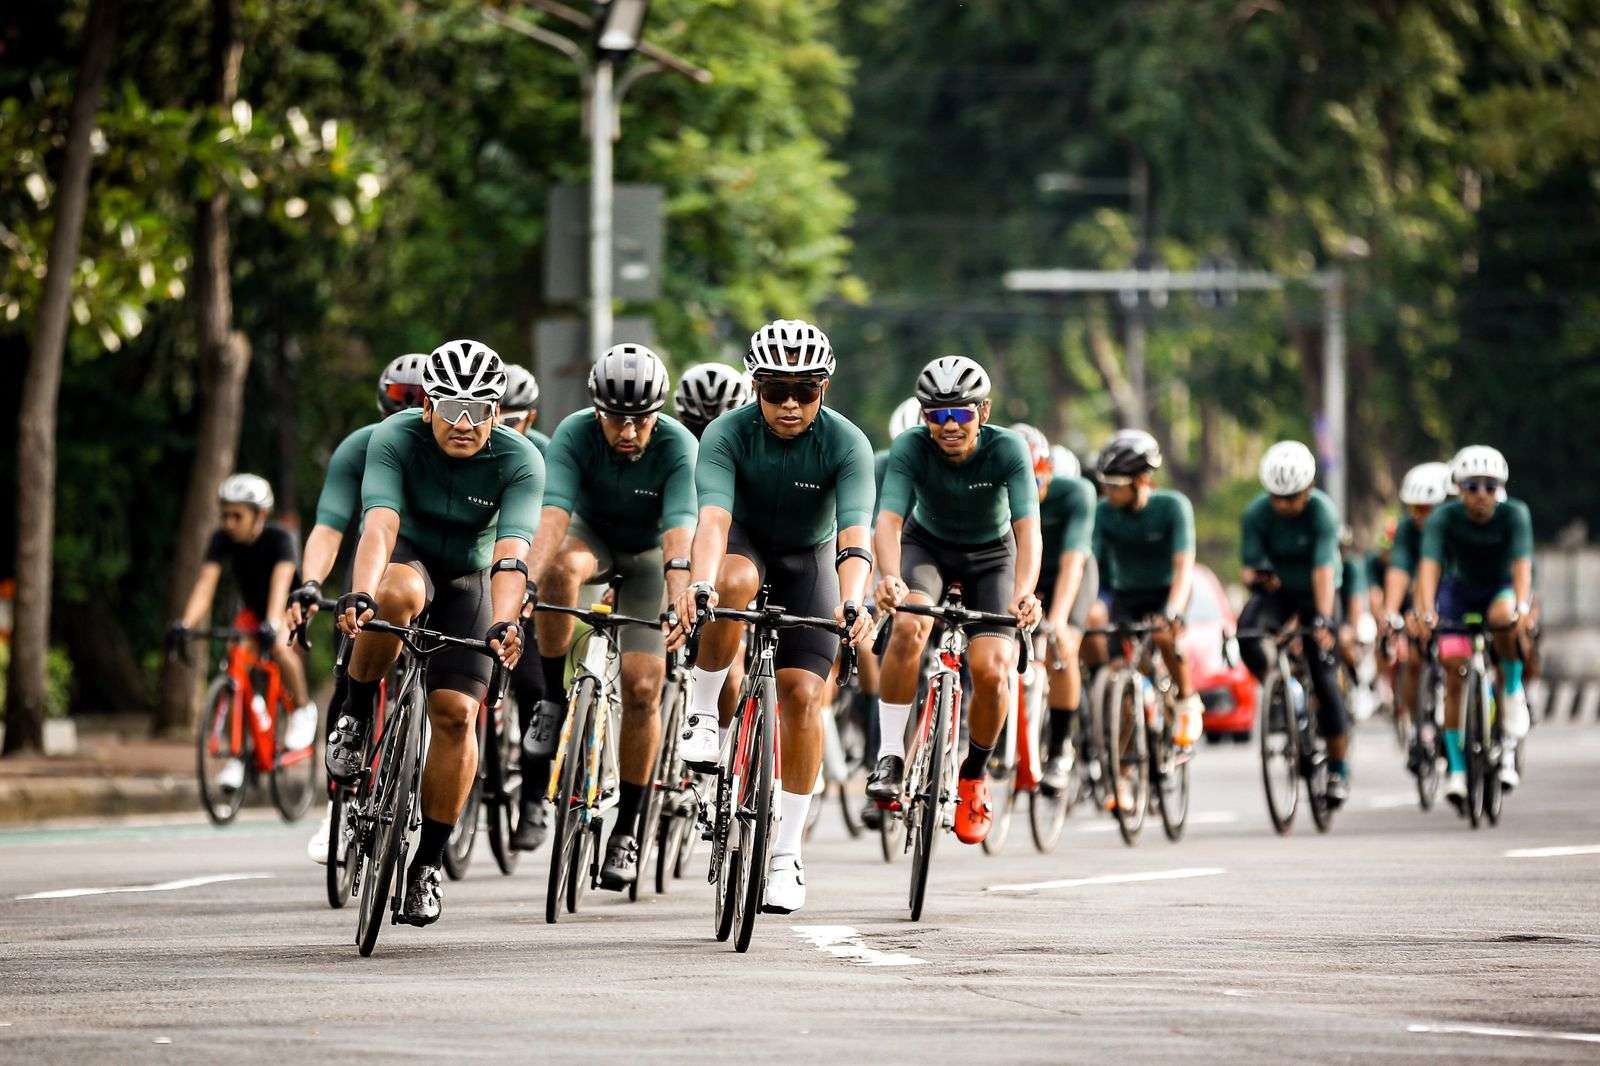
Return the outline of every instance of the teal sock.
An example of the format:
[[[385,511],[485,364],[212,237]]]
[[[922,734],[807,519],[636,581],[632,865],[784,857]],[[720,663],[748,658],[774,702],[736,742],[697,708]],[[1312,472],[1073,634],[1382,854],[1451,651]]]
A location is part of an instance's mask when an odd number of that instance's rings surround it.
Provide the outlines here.
[[[1444,734],[1447,759],[1450,772],[1465,772],[1465,761],[1463,751],[1461,730],[1451,730],[1447,729]]]
[[[1332,772],[1342,778],[1348,779],[1348,769],[1346,760],[1340,759],[1331,759],[1329,765]]]
[[[1521,660],[1516,660],[1501,664],[1504,684],[1504,691],[1507,696],[1514,694],[1520,691],[1522,687],[1523,671],[1523,664]]]

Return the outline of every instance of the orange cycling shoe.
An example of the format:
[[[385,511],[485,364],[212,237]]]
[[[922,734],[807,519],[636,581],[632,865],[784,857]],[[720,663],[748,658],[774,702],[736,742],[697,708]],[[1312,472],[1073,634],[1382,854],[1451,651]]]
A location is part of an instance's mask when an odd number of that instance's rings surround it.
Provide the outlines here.
[[[989,786],[987,777],[972,780],[962,779],[958,781],[958,799],[954,819],[954,828],[957,838],[967,844],[980,844],[987,838],[993,819],[989,798]]]

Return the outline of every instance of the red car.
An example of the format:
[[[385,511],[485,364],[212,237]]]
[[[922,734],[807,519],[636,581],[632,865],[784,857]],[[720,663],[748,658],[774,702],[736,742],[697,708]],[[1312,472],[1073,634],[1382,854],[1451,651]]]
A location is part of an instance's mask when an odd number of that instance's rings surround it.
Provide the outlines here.
[[[1258,687],[1246,668],[1239,660],[1233,638],[1236,628],[1236,616],[1216,575],[1206,566],[1197,564],[1182,645],[1185,657],[1190,666],[1192,683],[1204,702],[1204,727],[1207,738],[1214,742],[1231,735],[1239,743],[1249,742],[1257,711]]]

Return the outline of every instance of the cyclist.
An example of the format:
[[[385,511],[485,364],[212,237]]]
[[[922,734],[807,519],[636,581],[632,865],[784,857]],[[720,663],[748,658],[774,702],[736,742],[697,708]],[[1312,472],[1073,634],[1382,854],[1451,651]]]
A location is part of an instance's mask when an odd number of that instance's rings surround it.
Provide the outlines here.
[[[431,626],[453,636],[485,638],[507,667],[514,667],[523,647],[518,619],[527,585],[526,554],[538,516],[544,481],[543,458],[526,438],[493,422],[507,380],[500,356],[477,341],[456,340],[435,349],[424,364],[425,401],[420,418],[396,417],[385,421],[371,436],[362,486],[363,524],[348,591],[337,603],[340,629],[356,639],[350,658],[347,703],[327,746],[326,763],[333,778],[344,783],[360,774],[379,680],[399,655],[398,639],[359,631],[375,615],[392,624],[406,625],[427,609]],[[473,728],[492,673],[485,656],[453,648],[433,656],[428,668],[430,737],[422,785],[422,826],[398,919],[422,927],[438,919],[442,908],[441,869],[443,851],[475,778],[478,756]]]
[[[316,614],[323,586],[335,562],[346,531],[358,506],[369,440],[380,423],[372,423],[354,430],[336,447],[329,462],[322,490],[317,502],[315,523],[307,539],[302,567],[302,582],[291,595],[285,614],[285,624],[292,630]],[[405,354],[390,362],[380,374],[377,391],[377,406],[384,419],[420,407],[423,401],[422,371],[427,355]],[[307,855],[314,861],[326,865],[329,823],[332,801],[317,830],[307,843]],[[342,674],[336,677],[334,692],[327,711],[329,732],[342,712],[347,682]]]
[[[875,596],[880,611],[891,611],[902,603],[935,604],[953,581],[962,584],[964,605],[979,611],[1014,614],[1026,628],[1038,622],[1039,604],[1035,596],[1041,548],[1037,488],[1026,442],[1012,431],[989,425],[991,381],[984,368],[968,357],[935,358],[919,375],[915,389],[925,426],[900,434],[892,444],[874,533],[880,574]],[[984,841],[991,825],[987,764],[1005,721],[1008,679],[1016,655],[1014,629],[976,626],[966,658],[972,679],[967,752],[959,768],[954,826],[957,838],[970,845]],[[879,759],[867,785],[868,796],[883,803],[898,799],[904,779],[905,735],[932,620],[907,615],[895,626],[880,668]]]
[[[1362,627],[1368,616],[1365,555],[1355,550],[1354,530],[1349,526],[1341,523],[1338,533],[1341,575],[1341,622],[1338,633],[1339,652],[1344,666],[1353,681],[1357,678],[1362,642]]]
[[[1106,493],[1096,507],[1091,544],[1103,580],[1110,590],[1109,620],[1116,625],[1147,622],[1157,628],[1152,639],[1178,689],[1175,741],[1181,747],[1190,749],[1203,733],[1203,706],[1192,685],[1189,668],[1178,647],[1192,587],[1195,558],[1194,517],[1189,499],[1177,490],[1155,488],[1152,479],[1164,460],[1155,438],[1143,430],[1125,429],[1114,435],[1100,454],[1095,467]],[[1125,801],[1122,782],[1118,782],[1119,802]]]
[[[1476,445],[1463,448],[1451,461],[1451,473],[1461,498],[1438,507],[1429,517],[1424,528],[1414,590],[1418,635],[1424,643],[1439,620],[1459,624],[1467,614],[1480,614],[1491,627],[1506,627],[1493,635],[1502,692],[1500,712],[1505,744],[1499,777],[1508,790],[1520,784],[1514,755],[1531,722],[1523,684],[1522,642],[1533,626],[1531,512],[1523,501],[1503,497],[1510,470],[1503,454],[1490,446]],[[1463,638],[1441,638],[1438,652],[1445,666],[1445,742],[1449,771],[1446,795],[1459,810],[1464,808],[1466,785],[1461,726],[1463,670],[1471,648]]]
[[[673,396],[674,408],[678,420],[698,441],[707,426],[719,416],[751,402],[754,397],[747,376],[735,368],[722,363],[701,363],[684,370]]]
[[[298,751],[316,742],[318,710],[309,697],[303,663],[297,651],[287,643],[284,605],[290,588],[297,583],[298,550],[294,535],[282,526],[268,520],[275,503],[270,483],[255,474],[237,473],[225,479],[219,488],[220,525],[209,540],[201,568],[180,619],[169,628],[169,643],[176,646],[209,615],[224,564],[231,573],[243,606],[233,621],[236,628],[257,631],[260,647],[276,662],[295,707],[284,733],[285,750]],[[242,760],[232,759],[219,772],[218,783],[231,791],[243,787],[245,768]]]
[[[528,556],[543,602],[574,607],[582,585],[618,578],[615,608],[623,615],[656,619],[687,585],[691,539],[696,514],[694,480],[695,441],[687,428],[659,411],[667,399],[668,373],[658,355],[640,344],[622,344],[610,348],[592,368],[588,386],[592,407],[570,415],[557,426],[547,457],[547,484],[540,526]],[[599,880],[604,888],[623,889],[637,878],[637,824],[652,778],[660,736],[659,705],[665,672],[663,633],[634,626],[620,631],[622,723],[620,803]],[[514,845],[531,851],[549,831],[545,795],[566,706],[565,662],[573,640],[574,619],[546,612],[535,617],[546,697],[526,735],[525,750],[533,753],[522,791],[523,818]]]
[[[862,604],[872,563],[866,546],[872,507],[871,448],[861,430],[822,404],[837,363],[828,339],[817,327],[799,320],[778,320],[765,325],[752,336],[746,360],[760,402],[722,415],[704,433],[695,470],[700,512],[692,550],[691,583],[676,604],[679,626],[672,636],[675,645],[685,638],[699,594],[740,607],[755,599],[763,581],[771,586],[771,602],[797,615],[845,618],[843,604]],[[821,761],[824,731],[820,716],[829,702],[826,684],[838,651],[837,637],[814,629],[784,630],[775,649],[784,782],[765,898],[765,908],[784,914],[804,905],[805,881],[801,852],[805,818]],[[686,763],[699,768],[712,768],[720,756],[718,697],[743,633],[735,623],[706,626],[691,678],[687,721],[679,752]],[[858,645],[868,632],[868,613],[859,612],[849,638]]]
[[[1093,484],[1083,478],[1076,455],[1059,446],[1051,447],[1041,431],[1020,424],[1014,427],[1029,441],[1039,498],[1041,536],[1043,545],[1037,591],[1048,629],[1056,645],[1050,671],[1047,698],[1049,717],[1045,759],[1039,786],[1051,794],[1063,791],[1072,765],[1071,730],[1082,701],[1080,650],[1090,608],[1098,600],[1098,568],[1090,549],[1097,497]]]
[[[1408,623],[1405,617],[1411,606],[1411,587],[1420,558],[1423,529],[1434,510],[1448,499],[1453,487],[1449,464],[1431,461],[1409,469],[1402,481],[1399,498],[1407,514],[1396,524],[1387,564],[1382,571],[1380,631],[1388,633],[1397,644],[1395,655],[1403,658],[1401,684],[1395,698],[1396,714],[1404,723],[1418,704],[1423,664],[1419,649],[1404,647],[1408,633],[1420,632],[1414,620]]]
[[[1259,477],[1265,490],[1246,508],[1241,521],[1242,581],[1252,594],[1239,618],[1240,629],[1279,629],[1292,619],[1314,630],[1314,648],[1307,648],[1307,660],[1329,756],[1328,800],[1332,806],[1342,805],[1349,795],[1348,720],[1336,673],[1342,566],[1339,549],[1339,518],[1331,498],[1313,486],[1317,461],[1308,447],[1297,441],[1280,441],[1268,449],[1260,462]],[[1264,640],[1247,640],[1241,643],[1241,657],[1259,683],[1269,667]]]
[[[550,438],[534,428],[539,415],[538,406],[540,391],[537,381],[532,373],[519,365],[507,363],[505,367],[507,378],[506,392],[502,400],[496,422],[527,437],[542,455],[547,454]]]

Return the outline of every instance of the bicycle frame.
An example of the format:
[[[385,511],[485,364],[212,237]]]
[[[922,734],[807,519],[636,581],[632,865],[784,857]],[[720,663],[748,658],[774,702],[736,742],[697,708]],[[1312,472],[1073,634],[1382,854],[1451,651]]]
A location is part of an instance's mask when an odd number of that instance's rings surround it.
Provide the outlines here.
[[[226,740],[217,734],[212,737],[219,749],[225,743],[230,754],[243,751],[245,729],[249,730],[252,741],[254,770],[270,774],[277,758],[276,724],[280,709],[287,712],[287,698],[278,666],[270,657],[262,657],[259,652],[252,617],[242,612],[231,627],[197,631],[194,635],[229,641],[222,663],[222,673],[229,679],[233,713],[228,716],[230,731]],[[282,765],[290,766],[310,758],[315,746],[305,751],[286,753]],[[263,717],[254,712],[254,696],[262,695],[266,712]],[[264,678],[264,692],[258,693],[253,679],[255,670]]]

